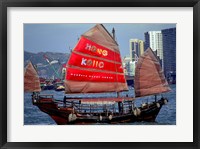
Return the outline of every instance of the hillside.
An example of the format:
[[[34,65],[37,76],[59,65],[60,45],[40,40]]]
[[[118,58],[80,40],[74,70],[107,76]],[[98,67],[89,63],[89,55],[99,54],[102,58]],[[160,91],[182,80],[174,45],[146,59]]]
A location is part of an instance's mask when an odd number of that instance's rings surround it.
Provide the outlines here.
[[[37,68],[38,73],[40,77],[50,78],[54,76],[54,77],[58,78],[58,76],[60,73],[62,65],[66,63],[69,57],[69,54],[63,53],[44,52],[34,53],[33,53],[25,51],[24,54],[24,65],[25,67],[29,60],[31,60],[31,61]],[[56,60],[60,62],[50,65],[49,64],[45,58],[45,55],[49,60],[50,62],[54,60]]]

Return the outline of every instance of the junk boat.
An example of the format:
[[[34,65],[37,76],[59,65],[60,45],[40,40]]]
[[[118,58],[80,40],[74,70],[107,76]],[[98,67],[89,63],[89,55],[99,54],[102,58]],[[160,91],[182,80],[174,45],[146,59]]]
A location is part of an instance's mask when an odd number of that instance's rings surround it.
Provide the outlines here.
[[[157,57],[149,47],[139,59],[136,66],[134,81],[134,85],[135,97],[124,96],[120,96],[120,92],[127,91],[128,88],[123,70],[120,52],[118,45],[113,36],[107,31],[103,25],[98,24],[92,28],[81,36],[77,44],[73,50],[69,59],[66,65],[65,79],[64,83],[65,87],[65,93],[62,100],[55,99],[54,95],[46,95],[39,93],[41,92],[39,78],[36,70],[30,61],[26,68],[24,78],[24,91],[33,92],[32,97],[32,103],[36,106],[43,112],[47,113],[58,125],[75,124],[109,123],[109,124],[133,122],[136,121],[155,121],[156,118],[162,106],[168,102],[168,100],[162,96],[158,101],[156,96],[159,94],[163,94],[171,90],[165,78]],[[150,96],[155,94],[155,101],[148,103],[143,103],[139,108],[135,104],[135,100],[140,100],[141,97]],[[113,97],[104,97],[94,96],[99,93],[114,93],[117,95]],[[87,95],[88,97],[83,97],[80,95]]]

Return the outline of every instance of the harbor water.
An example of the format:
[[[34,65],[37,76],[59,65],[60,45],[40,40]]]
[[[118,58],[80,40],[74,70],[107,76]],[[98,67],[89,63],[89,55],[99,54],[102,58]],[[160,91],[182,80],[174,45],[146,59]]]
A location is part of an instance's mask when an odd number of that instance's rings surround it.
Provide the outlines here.
[[[163,106],[160,111],[157,117],[155,122],[140,122],[124,123],[122,124],[133,125],[176,125],[176,85],[172,85],[170,86],[172,90],[170,92],[157,96],[158,100],[162,96],[167,98],[168,100],[168,104]],[[32,93],[24,93],[24,125],[56,125],[56,123],[51,118],[49,115],[41,111],[40,111],[38,107],[33,105],[32,103],[31,96]],[[55,99],[62,100],[64,96],[64,92],[59,92],[52,90],[46,90],[41,92],[41,94],[53,94]],[[135,105],[140,107],[142,103],[146,103],[147,102],[149,103],[155,100],[153,95],[148,97],[142,98],[137,98],[139,99],[135,100]],[[121,96],[125,96],[127,95],[131,97],[134,96],[134,89],[130,87],[128,92],[121,92]],[[108,94],[99,94],[99,96],[111,97],[116,95],[114,94],[116,93],[110,93]],[[95,95],[90,95],[92,99],[92,96],[97,97],[96,93]],[[99,125],[98,122],[97,125]]]

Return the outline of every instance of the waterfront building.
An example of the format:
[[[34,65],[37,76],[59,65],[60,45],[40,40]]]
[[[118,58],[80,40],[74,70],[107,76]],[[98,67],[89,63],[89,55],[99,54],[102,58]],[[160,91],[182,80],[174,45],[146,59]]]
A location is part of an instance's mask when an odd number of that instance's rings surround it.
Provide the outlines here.
[[[135,76],[135,63],[137,62],[133,61],[130,61],[129,66],[129,76]]]
[[[123,58],[123,63],[122,61],[125,75],[132,76],[136,75],[135,74],[135,62],[131,61],[131,58],[128,56],[127,56]]]
[[[130,66],[129,65],[130,61],[130,57],[129,56],[125,56],[122,60],[124,60],[122,62],[125,75],[128,75],[130,70]]]
[[[144,41],[143,40],[135,39],[130,39],[129,43],[130,45],[130,57],[132,62],[138,61],[137,60],[137,58],[141,55],[143,54],[144,50]]]
[[[149,31],[144,33],[145,39],[145,50],[150,47],[155,53],[159,58],[162,62],[163,58],[163,47],[162,32],[160,31]]]
[[[164,73],[166,77],[174,76],[175,73],[176,75],[176,28],[168,28],[170,29],[166,29],[162,30],[163,44],[163,56],[164,58],[163,57],[164,69]]]
[[[124,70],[124,74],[127,75],[128,75],[129,67],[130,57],[126,56],[122,59],[122,65]]]

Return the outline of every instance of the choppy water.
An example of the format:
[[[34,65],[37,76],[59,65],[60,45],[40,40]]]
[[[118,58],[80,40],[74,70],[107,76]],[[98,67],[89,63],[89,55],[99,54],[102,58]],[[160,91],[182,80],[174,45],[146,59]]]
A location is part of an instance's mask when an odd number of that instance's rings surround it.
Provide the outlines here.
[[[169,100],[168,104],[163,106],[160,111],[157,117],[155,122],[140,122],[126,123],[129,125],[175,125],[176,123],[176,85],[171,85],[171,87],[172,91],[168,93],[163,94],[163,96],[167,98]],[[31,94],[32,93],[24,93],[24,125],[56,125],[56,123],[46,114],[40,111],[37,106],[32,105]],[[53,90],[47,90],[42,92],[41,94],[53,94],[56,99],[58,99],[62,100],[64,95],[64,92],[57,92]],[[154,101],[154,97],[152,96],[148,97],[147,97],[135,100],[135,104],[139,107],[142,102],[149,102]],[[127,94],[130,96],[134,96],[134,90],[130,88],[129,91],[121,93],[122,96],[125,96]],[[102,96],[102,95],[106,97],[109,96],[114,96],[117,94],[113,93],[111,94],[101,94],[98,96]],[[91,95],[92,98],[92,96],[96,97],[98,95]],[[160,98],[158,95],[158,99]]]

